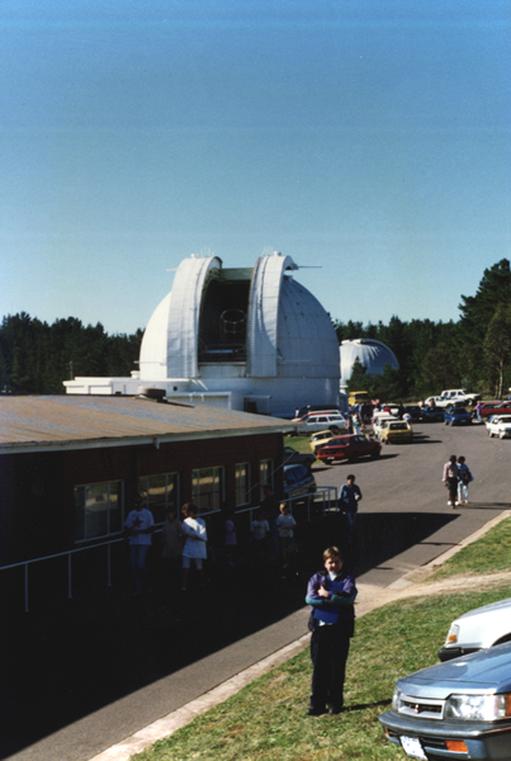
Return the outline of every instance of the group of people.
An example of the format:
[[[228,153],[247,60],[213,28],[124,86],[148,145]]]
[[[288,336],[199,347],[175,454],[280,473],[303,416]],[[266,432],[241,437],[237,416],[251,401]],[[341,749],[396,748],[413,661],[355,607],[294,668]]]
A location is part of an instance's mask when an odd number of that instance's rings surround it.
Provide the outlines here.
[[[458,506],[469,504],[469,485],[474,479],[471,471],[464,456],[451,455],[443,467],[442,481],[448,490],[448,499],[447,506],[454,508]]]
[[[203,573],[204,562],[207,557],[207,531],[205,521],[197,515],[199,509],[192,503],[185,503],[182,508],[182,521],[178,517],[175,509],[169,510],[162,531],[162,562],[177,572],[179,563],[181,563],[181,590],[186,591],[188,584],[190,571],[193,567],[200,578]],[[147,570],[147,556],[152,543],[152,537],[155,527],[154,516],[148,506],[146,498],[140,496],[134,509],[129,512],[124,525],[128,538],[134,595],[140,595],[144,590]]]
[[[197,507],[190,502],[183,505],[180,517],[175,509],[169,509],[161,530],[161,560],[167,571],[167,578],[179,578],[181,590],[187,592],[192,569],[200,583],[204,577],[204,564],[208,555],[207,545],[208,539],[205,521],[199,516]],[[280,566],[285,577],[293,564],[296,551],[295,531],[296,522],[287,504],[278,502],[270,486],[265,486],[261,506],[255,511],[250,524],[250,537],[253,563],[258,566]],[[124,526],[128,541],[134,595],[138,596],[145,590],[147,579],[147,561],[155,529],[154,516],[148,505],[147,497],[140,496],[135,507],[128,514]],[[222,560],[227,568],[234,568],[238,562],[238,542],[236,524],[233,511],[224,508]]]

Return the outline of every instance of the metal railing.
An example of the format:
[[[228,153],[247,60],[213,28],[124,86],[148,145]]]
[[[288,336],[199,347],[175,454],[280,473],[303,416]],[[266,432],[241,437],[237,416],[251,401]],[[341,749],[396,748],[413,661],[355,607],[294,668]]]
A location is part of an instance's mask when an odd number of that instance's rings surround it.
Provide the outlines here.
[[[66,587],[68,600],[73,600],[73,587],[74,583],[73,564],[74,557],[80,554],[97,550],[104,547],[106,552],[106,589],[112,588],[112,546],[127,542],[124,536],[119,537],[61,552],[20,561],[0,566],[0,572],[19,568],[23,570],[23,590],[24,612],[28,613],[30,609],[30,571],[34,565],[62,558],[66,559],[67,576]],[[312,512],[323,514],[337,507],[337,488],[333,486],[318,486],[316,491],[313,495],[290,498],[284,500],[290,507],[292,511],[302,509],[301,504],[305,504],[306,518],[307,522],[311,522]],[[235,511],[235,515],[247,514],[250,525],[253,514],[261,507],[257,505],[248,507]],[[222,511],[216,510],[202,514],[202,518],[217,514]],[[161,525],[155,529],[155,534],[161,533],[162,529]]]

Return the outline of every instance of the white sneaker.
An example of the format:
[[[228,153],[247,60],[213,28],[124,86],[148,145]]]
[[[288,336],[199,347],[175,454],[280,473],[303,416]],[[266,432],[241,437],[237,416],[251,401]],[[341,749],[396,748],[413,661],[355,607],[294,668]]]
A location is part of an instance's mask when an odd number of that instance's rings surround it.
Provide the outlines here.
[[[462,504],[462,502],[460,501],[456,501],[455,504],[455,506],[461,506]]]
[[[448,501],[447,504],[447,506],[452,507],[454,506],[452,502],[450,501]]]

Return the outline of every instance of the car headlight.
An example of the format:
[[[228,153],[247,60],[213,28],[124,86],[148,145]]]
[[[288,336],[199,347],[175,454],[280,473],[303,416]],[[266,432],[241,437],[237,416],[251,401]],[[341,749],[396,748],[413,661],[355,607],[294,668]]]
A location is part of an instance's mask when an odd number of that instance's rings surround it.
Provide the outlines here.
[[[511,693],[503,694],[461,695],[451,695],[446,701],[444,711],[444,718],[472,721],[492,721],[509,718],[511,717]]]
[[[458,642],[460,628],[458,624],[452,624],[448,632],[445,643],[447,645],[454,644]]]
[[[401,692],[397,687],[394,691],[392,701],[392,709],[399,713],[399,709],[401,705]]]

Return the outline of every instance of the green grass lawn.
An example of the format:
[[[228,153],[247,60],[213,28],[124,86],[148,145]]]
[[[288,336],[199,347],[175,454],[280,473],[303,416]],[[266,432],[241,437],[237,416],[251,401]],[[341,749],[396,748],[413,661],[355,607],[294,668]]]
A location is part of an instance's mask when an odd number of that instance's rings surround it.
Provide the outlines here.
[[[511,586],[505,585],[489,591],[411,599],[388,605],[369,614],[359,621],[350,656],[346,685],[346,711],[339,716],[306,717],[305,713],[308,699],[310,675],[310,660],[306,651],[252,683],[235,696],[198,718],[166,740],[158,742],[152,749],[133,757],[140,761],[240,760],[245,761],[328,761],[338,760],[383,761],[387,759],[404,759],[403,753],[389,744],[384,738],[377,716],[389,706],[396,677],[436,662],[436,652],[442,644],[451,620],[466,610],[511,595]]]
[[[436,579],[447,577],[452,575],[470,573],[480,574],[511,570],[511,518],[502,521],[479,540],[462,549],[438,569],[431,578]]]
[[[284,441],[285,446],[291,447],[297,451],[301,453],[311,453],[310,444],[310,436],[298,436],[286,435]]]

